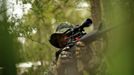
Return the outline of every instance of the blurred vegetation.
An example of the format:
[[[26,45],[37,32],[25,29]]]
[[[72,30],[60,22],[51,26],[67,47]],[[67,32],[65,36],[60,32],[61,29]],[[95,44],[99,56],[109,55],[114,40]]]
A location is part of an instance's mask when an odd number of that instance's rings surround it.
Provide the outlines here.
[[[134,1],[132,0],[101,0],[101,3],[99,2],[100,0],[16,0],[16,2],[18,1],[22,1],[24,5],[25,4],[29,3],[33,6],[32,7],[28,12],[28,14],[23,15],[21,19],[18,19],[14,17],[13,16],[9,22],[9,16],[6,15],[7,5],[5,4],[7,0],[0,0],[0,36],[0,74],[7,75],[15,75],[16,73],[15,68],[15,64],[18,64],[24,62],[36,62],[40,60],[41,64],[36,71],[33,71],[34,66],[28,70],[32,70],[26,74],[31,75],[44,75],[47,71],[51,62],[52,62],[52,57],[54,57],[54,52],[55,54],[56,49],[49,44],[49,37],[55,30],[55,29],[59,23],[64,22],[69,22],[76,25],[82,23],[84,19],[88,18],[92,18],[95,26],[96,26],[95,29],[102,21],[106,28],[107,27],[112,25],[115,26],[119,25],[119,28],[116,29],[108,34],[108,47],[106,50],[105,60],[108,66],[107,69],[110,75],[132,75],[133,65],[133,44],[132,40],[134,37],[133,33],[134,5],[133,6]],[[86,2],[88,5],[88,7],[81,7],[80,4]],[[88,31],[92,30],[90,28],[86,30]],[[6,70],[2,69],[3,67],[7,68]],[[86,72],[83,74],[88,75]],[[18,68],[17,71],[19,71]],[[4,62],[4,66],[3,65]]]
[[[108,42],[108,47],[107,51],[106,60],[108,65],[108,69],[111,75],[133,75],[133,52],[134,46],[133,42],[134,33],[133,35],[134,23],[133,21],[134,17],[134,1],[132,0],[102,0],[103,6],[103,18],[105,25],[111,26],[118,26],[118,28],[114,30],[110,33],[109,32],[108,38],[109,44]]]

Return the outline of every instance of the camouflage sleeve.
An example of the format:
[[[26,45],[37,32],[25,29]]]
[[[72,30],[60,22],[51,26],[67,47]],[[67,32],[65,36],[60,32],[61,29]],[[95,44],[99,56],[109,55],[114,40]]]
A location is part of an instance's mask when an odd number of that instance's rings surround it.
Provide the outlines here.
[[[55,57],[55,58],[52,63],[49,70],[49,74],[47,75],[84,75],[85,73],[88,74],[95,75],[99,74],[99,72],[97,72],[101,70],[102,73],[102,71],[101,62],[102,58],[100,58],[100,56],[96,53],[98,50],[97,51],[94,49],[92,45],[85,45],[85,44],[81,42],[77,42],[75,46],[72,48],[64,48],[60,51],[56,52]],[[100,74],[101,75],[105,74],[103,73],[104,74]],[[100,51],[100,48],[99,50]]]
[[[56,75],[56,62],[55,58],[56,60],[56,56],[51,63],[49,67],[48,74],[46,75]]]

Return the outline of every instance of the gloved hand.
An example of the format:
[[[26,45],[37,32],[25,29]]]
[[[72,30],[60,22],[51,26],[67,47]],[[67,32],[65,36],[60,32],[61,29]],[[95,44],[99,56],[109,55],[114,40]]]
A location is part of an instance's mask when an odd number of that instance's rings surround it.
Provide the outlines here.
[[[85,46],[85,44],[79,41],[78,41],[75,46],[71,48],[67,47],[63,48],[60,53],[58,59],[61,61],[66,62],[70,62],[74,60],[76,59],[74,58],[79,58],[81,55],[81,51],[82,53],[81,48],[82,50]]]
[[[58,62],[60,61],[62,63],[66,63],[71,62],[72,58],[73,60],[73,55],[72,57],[73,53],[69,50],[71,49],[69,47],[65,47],[65,49],[64,47],[59,55]]]

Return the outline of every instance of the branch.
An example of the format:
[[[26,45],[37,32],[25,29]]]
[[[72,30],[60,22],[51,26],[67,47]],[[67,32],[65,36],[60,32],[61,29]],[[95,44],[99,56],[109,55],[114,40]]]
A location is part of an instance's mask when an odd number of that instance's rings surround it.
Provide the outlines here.
[[[32,41],[42,45],[45,45],[45,43],[42,43],[29,37],[24,37]]]
[[[30,40],[43,46],[45,46],[49,48],[50,48],[46,43],[42,43],[29,37],[24,37]]]

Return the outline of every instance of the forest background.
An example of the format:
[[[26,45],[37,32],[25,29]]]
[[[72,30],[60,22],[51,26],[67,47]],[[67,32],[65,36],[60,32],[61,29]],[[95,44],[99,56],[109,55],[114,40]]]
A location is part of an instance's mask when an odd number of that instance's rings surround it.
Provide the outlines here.
[[[49,36],[55,31],[55,29],[59,23],[64,22],[69,22],[75,25],[80,24],[87,18],[91,18],[93,21],[94,25],[87,29],[86,30],[88,33],[92,30],[97,28],[100,23],[103,23],[105,27],[114,26],[120,26],[119,28],[112,31],[108,33],[108,47],[106,50],[105,56],[104,60],[105,60],[108,66],[107,67],[108,72],[112,75],[133,75],[133,69],[134,71],[133,62],[134,64],[133,58],[134,40],[133,42],[134,35],[133,31],[134,27],[134,1],[132,0],[0,0],[0,75],[17,75],[18,71],[20,75],[20,73],[24,73],[25,71],[29,73],[29,75],[42,75],[46,73],[47,73],[49,66],[52,61],[52,59],[56,50],[53,46],[51,46],[48,40],[49,40]],[[39,67],[41,64],[41,67],[36,72],[32,73],[33,71],[28,70],[34,65],[36,69],[38,65]]]

